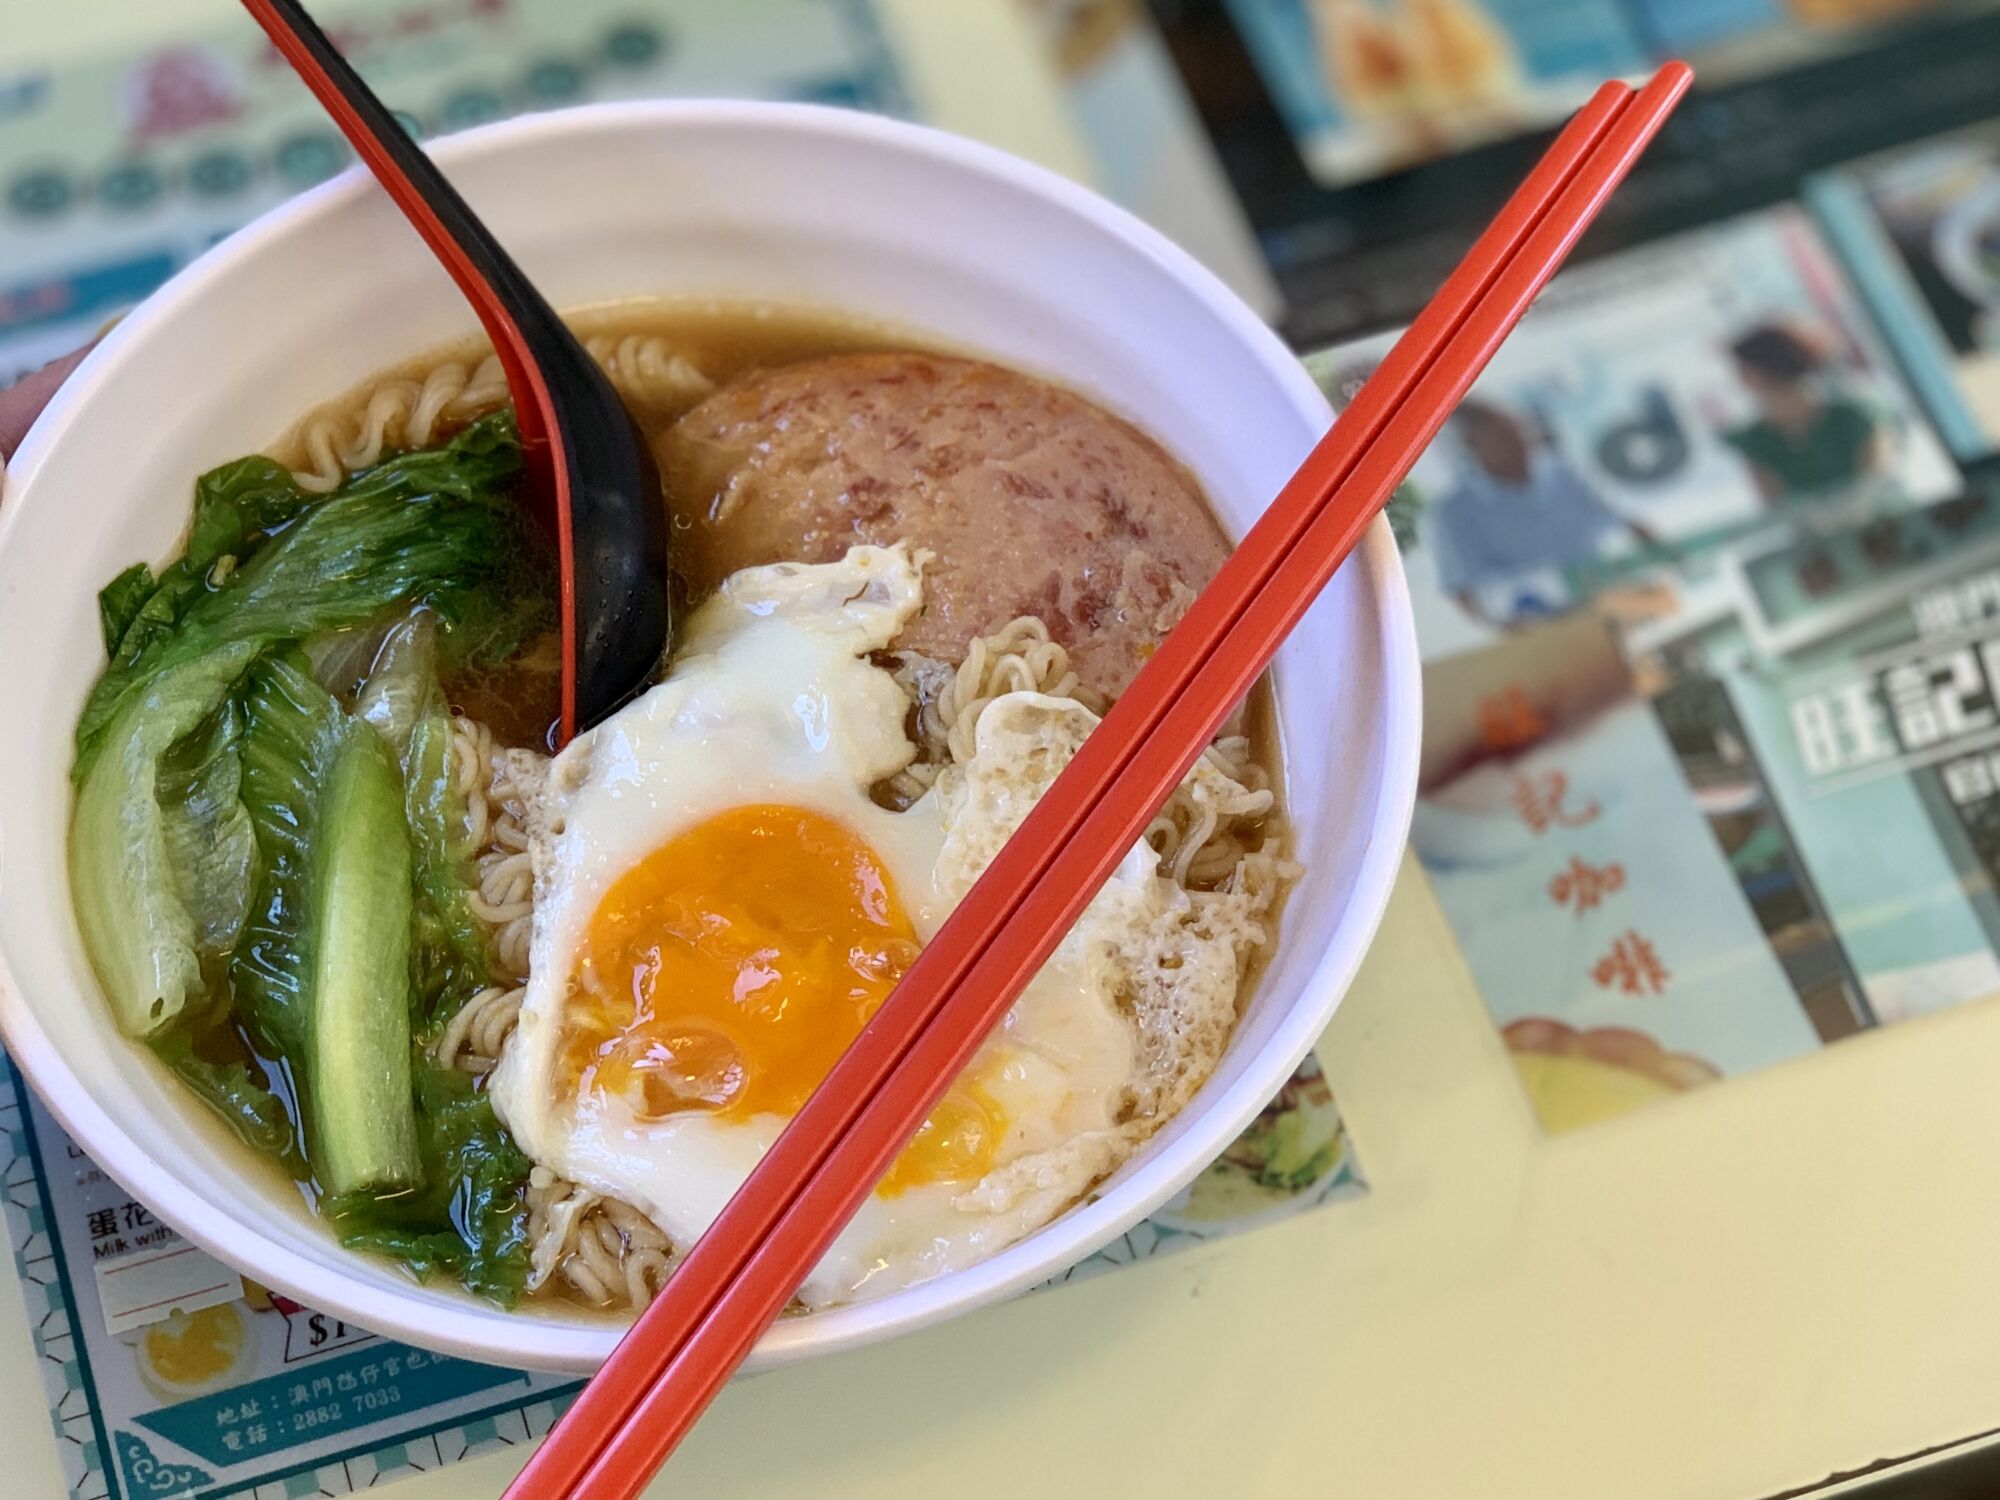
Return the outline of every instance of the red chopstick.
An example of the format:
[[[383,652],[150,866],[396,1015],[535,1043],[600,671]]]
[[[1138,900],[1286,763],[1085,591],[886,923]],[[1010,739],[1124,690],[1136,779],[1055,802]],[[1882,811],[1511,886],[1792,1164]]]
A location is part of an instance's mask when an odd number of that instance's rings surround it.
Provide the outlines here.
[[[1147,710],[1146,732],[1173,696],[1185,690],[1206,654],[1201,642],[1221,637],[1316,515],[1328,492],[1347,475],[1393,413],[1399,399],[1465,320],[1634,95],[1623,84],[1607,84],[1565,130],[1337,422],[1226,563],[1152,661],[1115,711],[1119,720]],[[787,1130],[761,1165],[797,1181],[812,1170],[898,1060],[912,1030],[900,1027],[891,1049],[893,1013],[921,998],[942,1002],[941,984],[953,983],[977,953],[976,933],[960,936],[1002,877],[1018,892],[1047,871],[1048,856],[1073,830],[1078,816],[1037,841],[1016,837],[926,950],[932,965],[946,955],[962,956],[962,965],[926,991],[914,969],[805,1107],[812,1128]],[[729,1205],[706,1241],[752,1247],[770,1228],[771,1216],[749,1217],[761,1171]],[[662,1297],[713,1299],[736,1270],[698,1253],[678,1268]],[[608,1360],[596,1384],[626,1390],[634,1404],[652,1366],[630,1336]],[[621,1416],[609,1403],[591,1404],[581,1399],[543,1449],[544,1455],[590,1425],[594,1442],[607,1441]],[[1129,742],[1115,737],[1107,724],[1088,739],[1071,774],[1115,775],[1129,756]],[[1038,829],[1063,808],[1053,794],[1036,809]],[[988,917],[988,933],[1008,912],[1004,908]]]
[[[755,1343],[935,1103],[1195,760],[1684,93],[1692,75],[1672,63],[1639,94],[1610,84],[1576,117],[1285,489],[787,1129],[507,1493],[537,1499],[636,1495]]]

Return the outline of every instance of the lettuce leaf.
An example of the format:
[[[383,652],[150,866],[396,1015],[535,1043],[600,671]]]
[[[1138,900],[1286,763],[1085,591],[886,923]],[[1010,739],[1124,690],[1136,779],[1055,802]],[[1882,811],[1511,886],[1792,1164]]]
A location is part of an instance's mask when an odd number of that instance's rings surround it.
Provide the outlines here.
[[[421,1046],[415,1060],[418,1125],[426,1189],[391,1199],[330,1202],[326,1210],[336,1220],[343,1244],[399,1259],[420,1281],[438,1272],[452,1274],[474,1292],[512,1308],[523,1288],[529,1265],[526,1188],[531,1165],[493,1111],[490,1100],[470,1074],[437,1066]]]
[[[488,983],[493,964],[487,931],[472,909],[471,898],[475,875],[463,798],[458,787],[457,760],[450,717],[440,710],[417,721],[405,757],[405,808],[415,853],[416,921],[412,947],[414,1020],[421,1027],[443,1019]]]
[[[418,611],[390,626],[377,644],[369,671],[355,699],[354,714],[377,730],[399,761],[405,754],[418,721],[430,714],[443,712],[442,694],[435,675],[437,621],[428,611]]]
[[[388,630],[356,702],[356,716],[374,727],[404,767],[405,815],[414,851],[414,914],[411,951],[412,1021],[427,1038],[413,1058],[424,1191],[391,1199],[358,1198],[329,1203],[345,1244],[398,1259],[419,1279],[445,1273],[502,1305],[511,1306],[522,1292],[528,1266],[525,1185],[530,1167],[470,1074],[437,1066],[430,1051],[439,1026],[488,980],[491,963],[486,931],[472,911],[473,851],[459,787],[452,724],[436,675],[438,633],[434,619],[422,611]]]
[[[101,590],[98,597],[101,625],[107,657],[114,656],[123,637],[155,589],[155,582],[151,569],[141,561],[132,565]]]
[[[107,652],[114,666],[130,664],[156,642],[172,632],[193,604],[226,581],[228,569],[217,569],[226,557],[238,563],[270,535],[295,519],[311,500],[283,466],[268,458],[253,455],[212,469],[197,481],[188,539],[182,555],[155,580],[143,564],[135,564],[99,594],[99,603],[106,634]]]
[[[176,840],[157,793],[163,759],[175,744],[211,718],[256,654],[254,644],[236,641],[155,674],[122,705],[100,734],[98,752],[79,786],[71,820],[69,860],[73,904],[86,951],[121,1028],[132,1036],[147,1037],[178,1015],[190,999],[208,993],[199,958],[206,926],[189,909],[176,868]]]
[[[263,1083],[252,1077],[249,1067],[241,1061],[218,1062],[197,1054],[187,1031],[169,1028],[150,1040],[159,1058],[252,1149],[289,1163],[297,1175],[303,1175],[303,1161],[292,1120],[282,1101]]]
[[[179,742],[162,757],[156,787],[177,891],[194,924],[196,948],[204,955],[219,956],[233,948],[245,921],[257,872],[257,846],[251,820],[240,798],[241,767],[238,746],[243,730],[242,708],[234,697],[226,697],[207,725]]]
[[[316,1176],[331,1194],[411,1188],[420,1182],[420,1158],[411,1096],[408,983],[414,876],[401,810],[401,780],[375,734],[311,679],[302,654],[294,651],[261,663],[249,674],[244,693],[243,796],[262,856],[264,874],[230,967],[237,1014],[289,1067],[306,1125],[306,1147]]]
[[[487,983],[492,957],[485,930],[471,908],[471,892],[476,883],[472,844],[460,788],[452,722],[436,673],[437,625],[431,614],[422,610],[390,628],[376,654],[373,669],[357,696],[355,715],[373,726],[398,758],[404,774],[406,820],[412,840],[415,864],[415,924],[412,947],[413,1021],[426,1027],[448,1000],[455,1006]]]
[[[70,873],[85,943],[118,1017],[249,1144],[306,1174],[313,1125],[315,1006],[314,880],[327,880],[326,788],[366,748],[369,828],[400,800],[410,863],[350,880],[348,890],[394,890],[394,901],[361,900],[406,986],[390,979],[341,990],[354,1051],[378,1052],[371,1038],[394,1037],[395,1066],[357,1072],[350,1120],[401,1114],[418,1172],[356,1177],[357,1191],[329,1190],[325,1207],[349,1241],[399,1257],[419,1274],[446,1268],[479,1292],[510,1306],[526,1278],[526,1162],[471,1076],[438,1067],[419,1040],[488,979],[491,954],[470,902],[474,873],[440,668],[501,658],[555,617],[547,546],[523,520],[509,493],[522,461],[511,413],[499,411],[437,449],[392,456],[322,500],[305,494],[275,461],[249,457],[202,476],[184,555],[158,575],[138,564],[108,584],[98,600],[109,665],[78,722]],[[351,714],[342,708],[357,673],[332,694],[313,680],[300,643],[341,643],[380,640]],[[217,1060],[179,1017],[225,1003],[272,1064]],[[260,1067],[282,1067],[305,1127]],[[392,1003],[395,1026],[381,1031],[370,996]],[[387,1197],[366,1187],[379,1181],[403,1189]]]
[[[400,605],[430,598],[446,618],[471,612],[484,585],[515,570],[526,529],[505,490],[521,459],[510,412],[503,410],[475,424],[443,447],[388,459],[315,505],[217,582],[212,571],[194,572],[195,546],[167,574],[127,631],[112,662],[87,701],[78,725],[76,779],[86,776],[111,720],[159,674],[235,643],[249,643],[261,651],[318,633],[366,624]],[[247,487],[213,503],[205,551],[226,534],[226,518],[261,514],[244,495],[262,493]]]
[[[242,746],[242,792],[261,854],[262,876],[232,959],[230,974],[237,1015],[260,1034],[271,1050],[293,1062],[295,1076],[303,1076],[307,1022],[305,1009],[314,959],[309,913],[314,843],[319,834],[320,790],[328,776],[345,732],[339,703],[310,679],[297,657],[278,657],[261,664],[247,681],[244,698],[248,728]]]

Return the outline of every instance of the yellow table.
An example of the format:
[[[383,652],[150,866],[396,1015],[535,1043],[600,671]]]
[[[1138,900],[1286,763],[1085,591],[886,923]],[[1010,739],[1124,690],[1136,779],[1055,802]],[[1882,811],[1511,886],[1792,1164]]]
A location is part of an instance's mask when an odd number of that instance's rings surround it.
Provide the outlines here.
[[[750,1500],[935,1495],[970,1500],[1035,1493],[1603,1500],[1766,1495],[1992,1427],[2000,1412],[2000,1012],[1990,1000],[1895,1028],[1554,1141],[1542,1136],[1426,884],[1409,866],[1376,949],[1320,1049],[1372,1188],[1366,1197],[984,1313],[881,1348],[741,1382],[724,1396],[654,1493]],[[1076,172],[1082,159],[1007,0],[892,0],[895,40],[932,116]],[[5,19],[7,52],[25,58],[212,17],[228,0],[101,0],[89,7],[12,4]],[[37,1398],[0,1404],[8,1496],[61,1493],[53,1436]],[[501,1452],[387,1486],[396,1500],[464,1500],[497,1493],[519,1461]],[[38,1391],[37,1360],[10,1265],[0,1264],[0,1386]]]

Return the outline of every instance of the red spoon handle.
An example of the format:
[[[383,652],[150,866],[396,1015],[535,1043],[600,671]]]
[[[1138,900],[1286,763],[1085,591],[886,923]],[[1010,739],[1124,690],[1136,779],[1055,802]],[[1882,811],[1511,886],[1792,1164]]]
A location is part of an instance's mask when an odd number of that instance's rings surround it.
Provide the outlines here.
[[[601,719],[650,681],[668,639],[670,621],[668,524],[659,478],[648,449],[609,382],[562,320],[428,156],[295,0],[242,0],[476,310],[504,367],[533,486],[557,542],[563,661],[560,740]]]
[[[532,447],[551,441],[555,424],[551,398],[529,339],[560,319],[391,111],[374,94],[296,0],[242,0],[248,10],[312,92],[476,310],[505,369],[523,442]]]

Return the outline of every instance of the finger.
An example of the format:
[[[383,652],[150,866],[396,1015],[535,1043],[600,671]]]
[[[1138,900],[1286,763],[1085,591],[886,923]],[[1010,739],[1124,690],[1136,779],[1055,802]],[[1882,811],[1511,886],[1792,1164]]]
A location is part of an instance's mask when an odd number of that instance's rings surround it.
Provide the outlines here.
[[[16,384],[0,391],[0,463],[4,463],[16,450],[32,424],[63,382],[88,353],[91,346],[86,345],[26,376]]]

